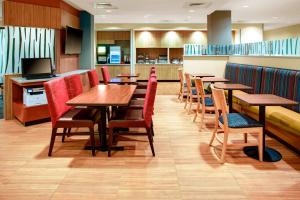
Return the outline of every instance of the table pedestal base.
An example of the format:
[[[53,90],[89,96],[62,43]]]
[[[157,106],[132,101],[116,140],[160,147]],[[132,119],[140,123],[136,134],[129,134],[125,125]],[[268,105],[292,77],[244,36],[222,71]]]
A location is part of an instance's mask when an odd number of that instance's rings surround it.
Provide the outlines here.
[[[271,148],[265,147],[263,154],[264,156],[263,161],[266,162],[276,162],[281,160],[282,159],[282,155],[277,151]],[[244,147],[243,152],[249,157],[253,158],[257,160],[259,160],[258,151],[258,146],[251,146],[249,147]]]
[[[108,151],[108,147],[106,146],[96,146],[96,148],[95,146],[96,150],[103,152],[107,152]],[[111,150],[116,151],[124,151],[124,147],[122,146],[115,146],[111,148]],[[89,144],[88,146],[85,146],[84,150],[92,150],[92,148]]]

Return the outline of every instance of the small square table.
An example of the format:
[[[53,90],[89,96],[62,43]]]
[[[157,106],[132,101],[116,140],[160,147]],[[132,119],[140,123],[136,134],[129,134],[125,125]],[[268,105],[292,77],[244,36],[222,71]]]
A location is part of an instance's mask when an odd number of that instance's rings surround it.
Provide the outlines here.
[[[250,90],[254,89],[252,87],[241,84],[229,83],[217,83],[213,86],[216,88],[221,89],[228,90],[228,96],[229,112],[232,113],[233,111],[233,107],[232,98],[233,90]]]
[[[267,147],[266,148],[265,139],[265,118],[266,106],[273,106],[294,105],[298,105],[299,103],[282,97],[270,94],[236,94],[235,97],[244,102],[250,106],[259,106],[259,120],[260,122],[263,126],[263,160],[267,162],[276,162],[280,160],[281,160],[282,156],[279,152],[271,148]],[[254,158],[258,160],[258,148],[257,146],[253,146],[251,147],[245,147],[244,149],[244,153],[248,156]]]
[[[99,150],[103,151],[107,151],[106,132],[106,111],[108,106],[125,106],[129,105],[131,99],[136,88],[136,85],[119,85],[113,84],[111,85],[99,85],[92,88],[88,91],[83,93],[68,101],[66,104],[70,106],[85,106],[92,107],[100,109],[101,115],[101,130],[99,130],[100,144]]]
[[[120,78],[136,78],[140,76],[140,73],[135,73],[137,74],[118,74],[117,77]]]
[[[109,82],[109,83],[114,84],[133,84],[137,83],[137,79],[135,78],[129,78],[124,77],[120,78],[112,78]]]
[[[202,82],[205,82],[203,83],[208,82],[212,83],[219,82],[229,82],[229,80],[221,77],[204,77],[203,79],[202,77]]]
[[[202,78],[207,77],[216,77],[214,75],[205,73],[193,73],[195,74],[191,74],[191,76]]]

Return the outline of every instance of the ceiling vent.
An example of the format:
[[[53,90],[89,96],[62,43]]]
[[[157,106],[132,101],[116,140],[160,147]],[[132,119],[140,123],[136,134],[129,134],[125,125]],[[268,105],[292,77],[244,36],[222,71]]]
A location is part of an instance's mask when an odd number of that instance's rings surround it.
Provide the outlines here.
[[[119,9],[117,7],[112,5],[111,3],[105,2],[96,2],[95,4],[95,8],[106,9]]]
[[[192,2],[187,2],[184,4],[184,8],[189,9],[203,9],[207,8],[211,5],[211,1],[194,1]]]

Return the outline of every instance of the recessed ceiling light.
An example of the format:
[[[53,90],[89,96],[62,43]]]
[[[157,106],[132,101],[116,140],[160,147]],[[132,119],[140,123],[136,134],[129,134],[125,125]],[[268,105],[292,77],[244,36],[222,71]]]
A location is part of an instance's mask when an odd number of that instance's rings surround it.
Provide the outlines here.
[[[101,18],[106,18],[108,16],[104,15],[100,15]]]
[[[111,13],[113,11],[109,10],[106,10],[107,13]]]
[[[273,16],[275,17],[271,17],[274,19],[279,19],[279,17]]]
[[[189,10],[190,13],[194,13],[196,11],[194,10]]]
[[[244,5],[243,8],[248,8],[249,6],[248,5]]]
[[[144,15],[144,18],[148,18],[152,15],[147,14],[149,15]]]

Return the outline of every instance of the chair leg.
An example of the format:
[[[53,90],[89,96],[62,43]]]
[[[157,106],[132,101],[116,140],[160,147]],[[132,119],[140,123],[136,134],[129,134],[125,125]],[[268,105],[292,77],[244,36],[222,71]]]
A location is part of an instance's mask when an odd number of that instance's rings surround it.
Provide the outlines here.
[[[151,121],[151,130],[152,136],[154,136],[154,132],[153,121]]]
[[[214,129],[213,134],[209,143],[209,146],[211,146],[216,136],[217,132],[217,128],[215,128],[215,131]]]
[[[259,161],[261,161],[262,163],[263,159],[263,150],[264,152],[263,145],[263,132],[262,129],[259,133],[258,138],[258,142],[259,142],[258,146],[259,150]]]
[[[200,107],[199,103],[197,103],[197,107],[193,121],[194,122],[195,122],[199,111],[200,111]]]
[[[229,133],[224,132],[224,137],[222,149],[221,157],[220,162],[223,163],[224,163],[225,159],[226,152],[227,148],[228,134]]]
[[[247,133],[244,133],[244,143],[247,143],[248,139],[247,141],[248,136],[247,138]]]
[[[97,155],[95,153],[95,144],[94,131],[94,127],[91,127],[89,128],[90,132],[90,138],[92,149],[92,156],[93,156]]]
[[[185,103],[184,109],[186,109],[189,99],[189,96],[187,95]]]
[[[113,128],[109,128],[109,132],[108,143],[108,157],[111,157],[111,149],[113,141]]]
[[[188,113],[189,114],[190,114],[192,106],[192,99],[190,98],[189,106]]]
[[[153,157],[155,157],[155,153],[153,143],[153,138],[151,133],[151,129],[147,128],[146,127],[149,142],[151,149]]]
[[[67,137],[70,137],[71,129],[72,128],[68,128]]]
[[[57,130],[57,128],[53,128],[52,131],[52,133],[50,143],[48,155],[50,157],[52,154],[52,152],[56,136]]]
[[[65,140],[66,132],[67,132],[67,128],[65,128],[63,129],[62,142],[66,141]]]
[[[203,128],[204,120],[205,113],[205,109],[203,107],[202,109],[201,122],[201,130]]]

